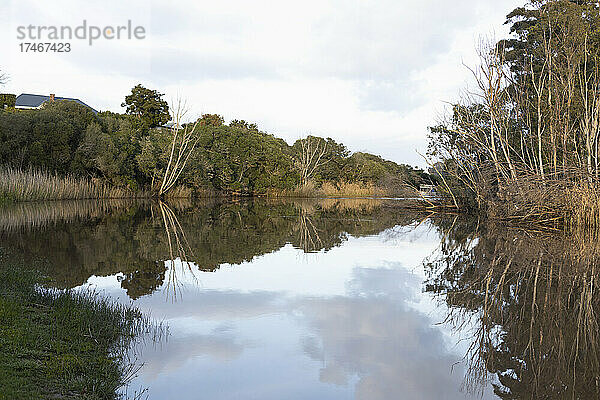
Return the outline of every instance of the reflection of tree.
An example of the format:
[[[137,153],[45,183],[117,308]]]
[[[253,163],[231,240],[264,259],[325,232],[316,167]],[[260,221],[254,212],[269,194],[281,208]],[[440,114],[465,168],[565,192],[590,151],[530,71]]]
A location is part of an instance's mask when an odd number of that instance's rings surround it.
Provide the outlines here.
[[[121,285],[133,299],[149,293],[160,287],[166,279],[172,289],[178,286],[175,266],[189,270],[191,261],[200,271],[214,271],[224,264],[238,265],[250,261],[255,257],[275,251],[289,243],[304,251],[326,251],[343,243],[350,236],[372,235],[397,225],[406,225],[422,218],[412,213],[404,213],[399,209],[379,201],[368,200],[286,201],[257,200],[233,202],[214,201],[194,207],[188,204],[171,204],[129,203],[94,211],[92,206],[81,207],[70,205],[64,210],[56,210],[49,205],[34,211],[36,224],[30,227],[18,218],[28,219],[32,213],[19,211],[12,214],[6,208],[0,218],[10,222],[7,230],[0,229],[0,243],[26,262],[41,261],[47,273],[61,287],[71,287],[83,284],[91,275],[106,276],[120,273],[124,275]],[[61,207],[62,203],[56,202],[55,207]]]
[[[320,238],[318,230],[311,219],[311,214],[314,213],[314,208],[308,208],[300,206],[298,209],[298,224],[294,229],[297,233],[297,239],[300,247],[305,253],[318,251],[323,247],[323,243]]]
[[[179,285],[177,278],[177,265],[176,261],[179,260],[182,272],[188,272],[193,276],[194,274],[192,266],[188,259],[187,253],[194,255],[188,242],[184,231],[176,216],[169,206],[161,201],[159,205],[166,235],[169,251],[169,258],[166,262],[168,266],[167,293],[172,293],[174,300],[177,296],[177,292]]]
[[[487,228],[476,229],[460,224],[451,225],[440,222],[441,231],[446,235],[438,256],[426,264],[429,273],[427,291],[443,295],[451,310],[448,320],[456,326],[470,321],[475,327],[472,344],[468,356],[470,367],[468,383],[478,383],[485,379],[488,372],[496,375],[499,382],[495,387],[495,392],[499,397],[507,399],[538,398],[599,398],[600,364],[598,342],[598,323],[596,315],[600,310],[600,298],[594,295],[599,288],[597,267],[600,253],[600,248],[594,241],[515,230]]]
[[[159,288],[163,284],[165,277],[166,267],[164,263],[160,261],[148,261],[141,264],[137,265],[135,270],[127,273],[125,275],[120,285],[126,290],[129,297],[135,299],[152,292]]]

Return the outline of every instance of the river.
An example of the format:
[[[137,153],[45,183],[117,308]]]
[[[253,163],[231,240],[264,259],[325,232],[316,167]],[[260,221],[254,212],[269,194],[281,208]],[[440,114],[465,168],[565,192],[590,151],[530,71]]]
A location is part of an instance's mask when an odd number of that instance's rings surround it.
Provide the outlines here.
[[[152,399],[391,399],[596,398],[598,391],[597,305],[596,252],[583,238],[497,227],[464,216],[429,214],[406,209],[401,201],[369,199],[256,200],[159,203],[126,201],[23,203],[0,209],[0,238],[15,256],[42,266],[57,287],[92,291],[138,307],[169,330],[160,340],[141,340],[131,352],[140,369],[122,393]]]

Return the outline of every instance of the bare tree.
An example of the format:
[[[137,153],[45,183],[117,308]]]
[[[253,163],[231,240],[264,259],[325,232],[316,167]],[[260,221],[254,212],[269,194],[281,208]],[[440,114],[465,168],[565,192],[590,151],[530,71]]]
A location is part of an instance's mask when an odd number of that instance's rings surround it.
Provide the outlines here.
[[[306,185],[317,170],[329,162],[331,160],[325,157],[328,149],[327,141],[309,135],[304,139],[300,139],[301,153],[297,162],[301,177],[301,184]]]
[[[1,70],[0,71],[0,85],[3,85],[7,83],[8,79],[8,75]]]
[[[159,196],[163,196],[174,187],[182,173],[199,140],[199,136],[196,131],[198,120],[193,124],[183,124],[183,121],[188,111],[186,107],[186,102],[179,98],[171,109],[174,110],[172,118],[174,124],[170,129],[171,137],[172,135],[169,158],[163,174],[163,178],[158,192]]]

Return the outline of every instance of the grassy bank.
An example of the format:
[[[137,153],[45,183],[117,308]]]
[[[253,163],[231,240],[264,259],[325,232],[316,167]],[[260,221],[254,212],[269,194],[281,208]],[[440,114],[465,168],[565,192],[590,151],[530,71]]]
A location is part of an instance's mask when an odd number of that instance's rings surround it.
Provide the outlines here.
[[[136,191],[113,186],[99,179],[93,179],[55,174],[39,170],[22,170],[4,166],[0,168],[0,204],[33,201],[61,200],[118,199],[153,198],[152,192],[142,190]],[[395,196],[399,195],[416,197],[416,192],[407,188],[400,193],[396,190],[391,190],[379,187],[371,183],[355,182],[343,182],[337,183],[325,182],[319,185],[311,182],[291,190],[269,190],[263,194],[269,197],[280,197],[317,198],[328,197],[336,198],[343,197],[351,198]],[[249,193],[241,194],[234,192],[222,192],[209,188],[199,188],[193,189],[183,186],[178,186],[165,195],[166,198],[173,199],[209,198],[241,195],[246,196],[253,196]]]
[[[396,196],[400,193],[376,186],[372,183],[352,182],[342,182],[338,183],[324,182],[320,186],[313,182],[309,182],[291,190],[277,191],[269,191],[266,197],[284,197],[307,198],[353,198],[376,197]],[[411,196],[417,197],[416,193],[411,193]],[[402,195],[409,194],[408,189]]]
[[[39,170],[23,170],[7,167],[0,167],[0,203],[7,202],[51,200],[92,199],[124,198],[143,197],[146,194],[111,186],[97,179],[89,179],[70,176],[62,176]]]
[[[120,305],[89,292],[58,291],[42,289],[40,285],[45,279],[36,271],[13,265],[7,265],[7,253],[0,249],[0,399],[116,399],[116,390],[124,384],[134,367],[126,364],[126,350],[133,339],[147,329],[150,325],[140,312],[134,308]]]

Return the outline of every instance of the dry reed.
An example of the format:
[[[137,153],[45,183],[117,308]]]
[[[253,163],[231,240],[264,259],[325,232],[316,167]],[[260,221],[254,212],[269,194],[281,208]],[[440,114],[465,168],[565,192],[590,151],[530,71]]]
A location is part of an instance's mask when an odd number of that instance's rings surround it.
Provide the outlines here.
[[[70,175],[64,176],[40,170],[24,170],[5,166],[0,168],[0,200],[9,201],[67,200],[80,199],[110,199],[125,198],[148,197],[147,193],[137,192],[124,188],[114,187],[98,179],[79,178]]]
[[[327,197],[378,197],[384,196],[387,194],[385,190],[381,189],[370,183],[362,183],[342,182],[337,185],[327,182],[325,182],[321,187],[321,192]]]
[[[381,188],[377,187],[371,183],[365,183],[343,182],[336,184],[329,182],[323,182],[319,188],[313,181],[309,181],[304,184],[298,186],[292,190],[274,191],[268,191],[266,197],[286,197],[309,198],[327,197],[330,198],[349,198],[372,197],[383,197],[388,195],[387,191]]]

